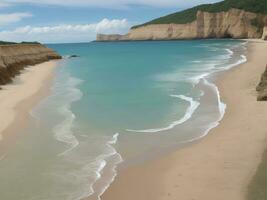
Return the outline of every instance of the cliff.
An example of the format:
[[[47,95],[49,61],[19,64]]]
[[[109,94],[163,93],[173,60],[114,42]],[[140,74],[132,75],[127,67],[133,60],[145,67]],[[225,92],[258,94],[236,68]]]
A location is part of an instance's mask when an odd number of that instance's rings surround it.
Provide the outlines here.
[[[124,40],[128,40],[128,36],[127,35],[113,34],[97,34],[97,41],[115,41]]]
[[[196,18],[193,22],[182,24],[177,24],[173,23],[167,24],[148,24],[136,27],[131,28],[127,35],[118,35],[112,36],[105,35],[105,37],[97,37],[97,41],[141,40],[166,40],[189,39],[195,39],[218,38],[234,38],[238,39],[243,38],[261,38],[263,35],[263,31],[264,25],[267,25],[267,15],[253,13],[238,9],[230,9],[226,12],[220,12],[212,13],[214,12],[197,11]]]
[[[12,44],[10,45],[0,45],[0,85],[2,85],[11,82],[13,77],[20,73],[21,70],[27,66],[32,65],[38,64],[44,62],[55,59],[61,59],[61,56],[51,49],[50,49],[43,45],[39,44]]]
[[[264,73],[262,74],[260,83],[258,85],[256,89],[258,92],[258,96],[257,100],[260,101],[267,101],[267,67],[266,65],[266,69]]]

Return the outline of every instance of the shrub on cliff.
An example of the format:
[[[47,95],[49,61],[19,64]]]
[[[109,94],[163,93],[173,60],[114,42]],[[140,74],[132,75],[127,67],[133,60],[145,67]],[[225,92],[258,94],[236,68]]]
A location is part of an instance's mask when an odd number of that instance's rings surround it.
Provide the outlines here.
[[[196,20],[196,16],[198,11],[215,12],[229,11],[232,7],[233,8],[244,10],[250,12],[263,14],[267,14],[267,4],[266,0],[224,0],[224,1],[212,4],[206,4],[197,6],[183,11],[174,13],[163,17],[158,18],[144,24],[138,25],[131,28],[137,28],[145,25],[156,24],[168,24],[172,23],[177,24],[184,24],[192,22]]]

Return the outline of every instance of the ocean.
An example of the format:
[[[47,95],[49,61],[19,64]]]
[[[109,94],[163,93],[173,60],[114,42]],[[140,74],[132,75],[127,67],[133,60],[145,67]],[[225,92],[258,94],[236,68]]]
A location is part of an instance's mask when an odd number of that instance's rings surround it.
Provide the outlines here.
[[[195,40],[187,41],[103,42],[80,43],[74,44],[52,44],[48,45],[65,57],[58,64],[50,95],[44,99],[30,111],[32,120],[25,130],[21,130],[16,140],[16,144],[9,148],[6,155],[0,159],[0,199],[11,200],[19,199],[24,200],[79,200],[90,196],[90,199],[100,199],[103,193],[113,181],[121,167],[125,167],[137,162],[143,162],[184,146],[203,138],[210,130],[218,125],[228,107],[221,100],[219,91],[215,83],[218,74],[246,61],[246,42],[237,40]],[[72,54],[80,56],[76,58],[69,58]]]

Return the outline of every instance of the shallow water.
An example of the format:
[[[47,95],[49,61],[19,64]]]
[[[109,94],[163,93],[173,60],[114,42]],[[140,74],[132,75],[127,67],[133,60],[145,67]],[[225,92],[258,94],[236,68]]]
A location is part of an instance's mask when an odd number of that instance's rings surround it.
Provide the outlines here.
[[[5,156],[0,158],[0,179],[5,181],[0,181],[0,199],[11,200],[17,199],[28,200],[74,200],[83,198],[91,195],[92,199],[98,199],[113,180],[116,175],[117,164],[128,164],[146,159],[152,155],[159,155],[166,150],[178,147],[204,137],[210,129],[217,126],[225,111],[226,105],[221,101],[218,89],[213,82],[214,74],[246,61],[245,55],[246,45],[243,41],[229,40],[138,42],[62,44],[48,45],[63,55],[78,54],[80,58],[66,59],[60,62],[51,91],[51,95],[45,99],[31,111],[32,121],[26,130],[22,130],[14,146],[10,148]]]

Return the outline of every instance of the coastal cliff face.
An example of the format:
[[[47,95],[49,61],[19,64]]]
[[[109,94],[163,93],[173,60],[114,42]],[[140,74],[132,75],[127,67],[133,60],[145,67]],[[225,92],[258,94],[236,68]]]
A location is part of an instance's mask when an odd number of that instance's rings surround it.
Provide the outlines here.
[[[257,100],[260,101],[267,101],[267,67],[266,65],[266,69],[264,73],[262,74],[260,83],[258,85],[256,89],[258,92],[258,96]]]
[[[44,62],[55,59],[61,59],[61,56],[51,49],[50,49],[43,45],[39,44],[13,44],[11,45],[0,45],[0,85],[2,85],[11,82],[13,77],[20,73],[21,70],[27,66],[32,65],[38,64]]]
[[[127,35],[111,34],[97,34],[97,41],[113,41],[126,40],[128,39]]]
[[[263,25],[267,25],[267,15],[258,14],[237,9],[231,9],[226,12],[220,12],[214,13],[199,11],[197,13],[196,20],[190,23],[184,24],[156,24],[146,25],[139,27],[131,29],[127,35],[112,35],[114,36],[105,35],[105,37],[97,37],[97,41],[139,40],[165,40],[188,39],[194,39],[217,38],[261,38],[263,33]]]

